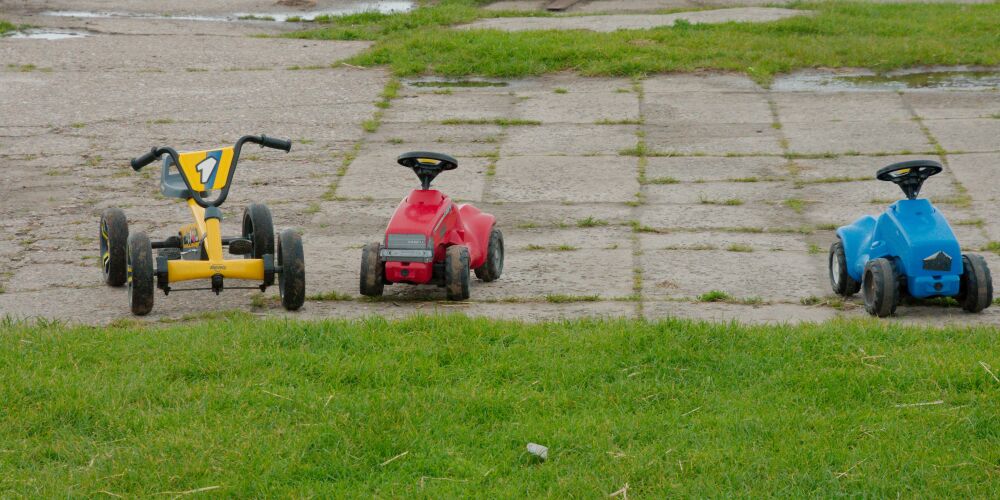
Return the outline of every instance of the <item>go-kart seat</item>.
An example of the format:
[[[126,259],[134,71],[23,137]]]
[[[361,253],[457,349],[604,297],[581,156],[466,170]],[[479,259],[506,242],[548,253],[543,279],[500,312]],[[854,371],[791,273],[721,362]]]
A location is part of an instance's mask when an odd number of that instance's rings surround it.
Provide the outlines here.
[[[180,173],[170,171],[173,164],[173,160],[168,154],[164,159],[161,171],[161,180],[160,184],[161,192],[164,196],[177,198],[185,200],[192,197]]]

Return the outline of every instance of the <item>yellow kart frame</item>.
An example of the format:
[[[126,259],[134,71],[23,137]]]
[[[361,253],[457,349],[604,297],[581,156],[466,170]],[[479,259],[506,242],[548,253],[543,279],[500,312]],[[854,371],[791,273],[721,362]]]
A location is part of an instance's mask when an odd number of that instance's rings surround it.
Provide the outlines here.
[[[171,284],[202,279],[211,279],[211,290],[218,294],[223,290],[225,279],[255,280],[261,282],[259,286],[229,288],[258,288],[262,291],[272,284],[277,273],[282,302],[286,309],[297,310],[304,301],[304,265],[301,237],[293,230],[285,230],[277,237],[277,252],[270,212],[264,204],[252,204],[244,211],[242,237],[224,238],[221,233],[222,212],[219,207],[227,197],[243,143],[249,142],[290,152],[290,141],[260,136],[244,136],[232,147],[213,150],[179,153],[168,147],[154,148],[146,154],[131,161],[132,168],[138,171],[166,154],[161,176],[161,191],[165,196],[185,199],[194,223],[183,226],[177,234],[162,241],[152,241],[142,232],[129,233],[124,213],[117,209],[107,209],[102,216],[100,236],[105,282],[114,287],[127,283],[132,313],[145,315],[152,309],[154,285],[166,293],[194,288],[173,289]],[[223,252],[228,245],[229,253],[245,257],[227,260]],[[204,199],[213,191],[220,193],[213,201]],[[154,263],[152,254],[154,249],[159,250]]]

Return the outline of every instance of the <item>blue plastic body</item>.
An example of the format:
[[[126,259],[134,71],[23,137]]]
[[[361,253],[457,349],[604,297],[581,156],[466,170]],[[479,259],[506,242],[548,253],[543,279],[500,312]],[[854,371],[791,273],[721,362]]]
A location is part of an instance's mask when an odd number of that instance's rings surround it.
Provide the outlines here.
[[[837,229],[837,234],[841,238],[845,252],[848,275],[861,283],[865,266],[869,260],[885,257],[893,261],[909,294],[916,298],[957,295],[963,267],[960,246],[948,222],[938,210],[926,199],[898,200],[878,217],[864,216],[853,223]],[[941,251],[951,259],[950,270],[926,270],[924,260],[934,256]]]

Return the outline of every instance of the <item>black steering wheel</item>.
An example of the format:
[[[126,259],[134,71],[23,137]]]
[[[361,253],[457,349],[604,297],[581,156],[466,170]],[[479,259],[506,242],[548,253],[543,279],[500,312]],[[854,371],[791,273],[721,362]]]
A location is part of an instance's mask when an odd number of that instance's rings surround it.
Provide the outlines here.
[[[922,184],[926,179],[943,171],[942,165],[936,161],[928,160],[910,160],[889,165],[878,170],[876,177],[879,180],[893,182],[901,188],[908,199],[915,199],[919,194]]]
[[[423,151],[414,151],[402,154],[397,158],[397,162],[403,166],[412,169],[421,181],[422,189],[427,190],[435,177],[443,171],[456,169],[458,165],[456,159],[446,154]]]

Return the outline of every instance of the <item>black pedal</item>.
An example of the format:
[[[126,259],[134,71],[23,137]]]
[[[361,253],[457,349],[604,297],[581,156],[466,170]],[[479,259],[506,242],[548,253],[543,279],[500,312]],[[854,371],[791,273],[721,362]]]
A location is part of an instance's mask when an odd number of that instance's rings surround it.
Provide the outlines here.
[[[233,255],[250,255],[253,251],[253,245],[251,241],[247,239],[234,239],[229,242],[229,253]]]
[[[211,282],[212,290],[217,296],[223,290],[224,286],[224,277],[220,274],[216,274],[211,277]]]

